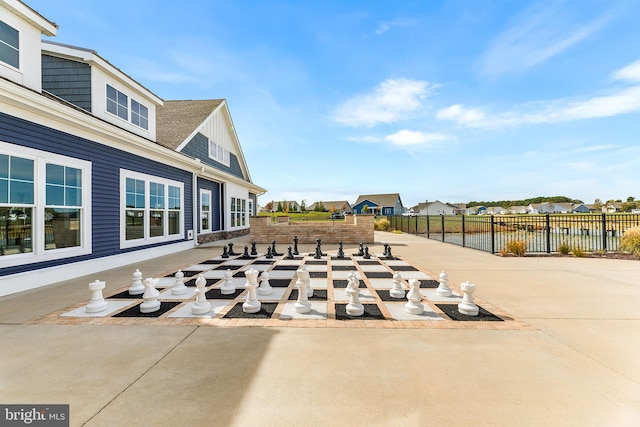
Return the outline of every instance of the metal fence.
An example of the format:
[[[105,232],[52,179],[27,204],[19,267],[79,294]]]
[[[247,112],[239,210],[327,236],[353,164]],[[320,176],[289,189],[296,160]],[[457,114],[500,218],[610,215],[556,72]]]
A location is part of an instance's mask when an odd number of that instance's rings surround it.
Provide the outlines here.
[[[492,253],[506,251],[509,242],[519,241],[526,242],[527,252],[560,252],[562,248],[577,249],[587,252],[617,251],[623,232],[632,227],[640,226],[640,214],[617,213],[609,214],[550,214],[528,215],[468,215],[388,216],[391,228],[437,240]]]

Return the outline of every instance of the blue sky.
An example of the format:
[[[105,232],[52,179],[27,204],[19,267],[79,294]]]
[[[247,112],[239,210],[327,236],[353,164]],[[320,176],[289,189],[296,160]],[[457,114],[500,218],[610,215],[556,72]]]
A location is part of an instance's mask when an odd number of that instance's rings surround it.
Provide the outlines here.
[[[260,205],[272,200],[347,200],[353,203],[359,194],[399,192],[406,207],[428,200],[458,202],[499,200],[562,195],[592,203],[597,198],[605,200],[640,196],[640,2],[634,0],[526,1],[499,0],[405,1],[247,1],[136,1],[33,0],[26,3],[59,26],[57,42],[93,49],[165,100],[226,98],[254,182],[269,191],[259,199]]]

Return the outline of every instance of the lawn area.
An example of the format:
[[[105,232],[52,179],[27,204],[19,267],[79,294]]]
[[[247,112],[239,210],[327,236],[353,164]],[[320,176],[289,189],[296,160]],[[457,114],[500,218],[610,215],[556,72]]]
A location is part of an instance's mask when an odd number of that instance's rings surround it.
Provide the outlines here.
[[[260,212],[257,216],[269,216],[272,218],[272,222],[277,222],[277,217],[290,217],[289,222],[299,222],[322,221],[331,221],[331,212],[321,212],[309,211],[311,212],[298,213],[294,213],[276,212],[272,213],[264,212]],[[340,219],[336,221],[343,221],[343,219]]]

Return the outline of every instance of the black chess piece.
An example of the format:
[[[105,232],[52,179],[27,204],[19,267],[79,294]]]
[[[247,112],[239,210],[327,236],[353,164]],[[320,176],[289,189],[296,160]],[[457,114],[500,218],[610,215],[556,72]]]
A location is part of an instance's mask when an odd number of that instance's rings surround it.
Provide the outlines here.
[[[281,254],[277,252],[276,247],[276,243],[274,239],[272,242],[271,248],[273,257],[274,256],[278,256],[281,255]]]
[[[247,259],[251,258],[250,254],[249,256],[248,246],[246,244],[244,247],[244,251],[242,257],[242,258]]]
[[[315,252],[314,259],[321,259],[322,255],[321,246],[321,239],[316,239],[317,244],[316,247]]]
[[[221,258],[229,258],[228,248],[227,245],[225,245],[223,251],[223,255],[222,253]]]
[[[293,255],[291,246],[289,246],[288,249],[286,259],[294,259],[294,256]]]
[[[393,255],[392,254],[390,245],[387,245],[387,255],[386,255],[388,259],[392,260],[395,259]]]
[[[384,248],[383,255],[388,258],[389,256],[390,247],[389,244],[385,243],[384,244]]]
[[[358,256],[363,256],[364,254],[364,244],[365,243],[361,242],[359,244]]]
[[[273,257],[272,251],[271,247],[268,247],[267,249],[267,253],[265,257],[265,258],[270,259],[274,258]]]
[[[294,236],[294,242],[293,255],[299,255],[298,246],[298,237],[296,236]]]
[[[343,243],[342,241],[339,241],[338,251],[337,253],[337,257],[338,259],[342,259],[344,258]]]
[[[228,246],[229,246],[229,250],[228,254],[232,256],[235,255],[236,255],[238,254],[234,252],[233,247],[233,243],[229,243]]]
[[[251,255],[253,256],[257,256],[258,254],[256,246],[256,242],[252,242],[251,247]]]
[[[364,253],[363,258],[366,259],[370,259],[371,257],[369,253],[369,249],[368,246],[365,246],[364,249]]]

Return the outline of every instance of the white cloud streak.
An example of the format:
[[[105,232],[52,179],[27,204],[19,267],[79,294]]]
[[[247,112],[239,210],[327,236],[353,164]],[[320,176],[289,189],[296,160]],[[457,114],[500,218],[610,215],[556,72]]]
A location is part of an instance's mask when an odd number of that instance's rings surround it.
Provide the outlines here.
[[[381,124],[388,124],[407,119],[409,114],[422,106],[422,102],[432,93],[436,86],[425,81],[405,79],[387,79],[377,86],[369,93],[351,98],[339,105],[333,112],[334,120],[341,124],[352,127],[371,127]]]

